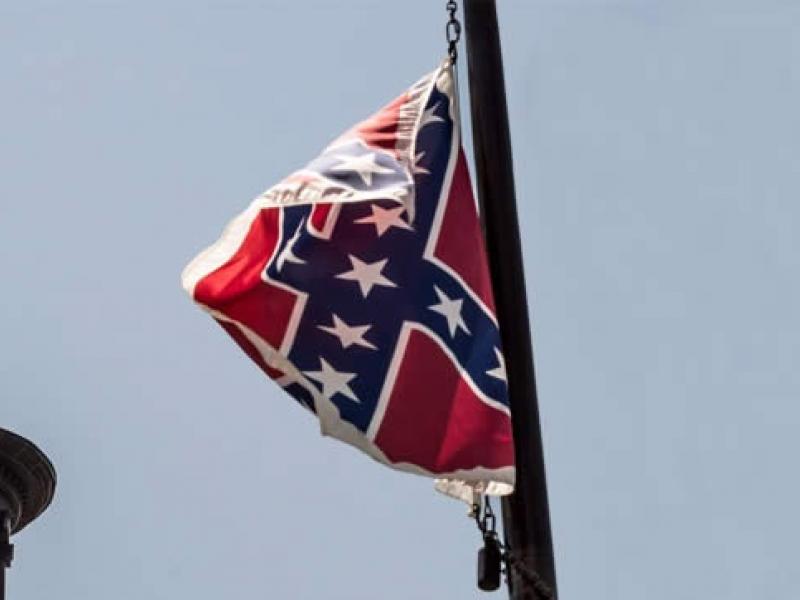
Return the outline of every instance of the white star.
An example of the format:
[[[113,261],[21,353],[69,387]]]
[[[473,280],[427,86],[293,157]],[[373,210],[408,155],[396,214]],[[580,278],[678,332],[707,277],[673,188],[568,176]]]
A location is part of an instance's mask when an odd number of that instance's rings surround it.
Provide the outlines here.
[[[350,326],[334,313],[333,316],[333,326],[317,326],[322,330],[327,332],[337,337],[344,348],[345,349],[354,344],[375,350],[378,349],[373,344],[365,340],[363,336],[371,327],[371,325],[354,326]]]
[[[356,377],[355,373],[338,372],[321,357],[319,357],[321,371],[304,371],[304,374],[322,384],[322,394],[328,399],[338,393],[343,395],[358,403],[360,402],[348,384],[352,380]]]
[[[443,316],[447,319],[448,327],[450,334],[454,337],[459,327],[463,329],[468,335],[470,332],[461,316],[461,308],[463,303],[463,299],[449,299],[438,287],[434,286],[434,289],[441,303],[427,307]]]
[[[504,357],[498,348],[495,348],[494,351],[499,365],[495,368],[487,371],[486,373],[491,376],[501,380],[507,383],[507,377]]]
[[[293,252],[293,247],[299,238],[306,219],[303,219],[286,245],[277,258],[276,265],[278,273],[282,270],[285,262],[288,262],[298,264],[305,264],[306,261],[296,256]]]
[[[329,169],[335,172],[356,172],[361,178],[364,184],[370,186],[372,183],[372,174],[390,174],[395,172],[393,170],[381,166],[375,162],[376,153],[370,153],[360,156],[345,156],[339,155],[334,158],[343,162]]]
[[[439,122],[444,122],[444,119],[434,114],[439,105],[439,102],[428,109],[424,111],[420,120],[419,128],[420,130],[427,125],[432,123]]]
[[[423,167],[418,164],[424,156],[426,152],[422,151],[415,155],[414,164],[412,170],[414,174],[430,174],[429,170]]]
[[[372,215],[356,220],[355,223],[364,224],[375,224],[378,237],[381,237],[389,228],[394,227],[410,230],[412,229],[405,220],[401,218],[401,214],[405,211],[405,207],[401,206],[389,209],[385,209],[376,204],[371,204]]]
[[[388,261],[388,258],[372,263],[363,262],[353,255],[348,255],[352,265],[352,270],[336,275],[337,278],[355,281],[358,282],[362,295],[366,298],[373,286],[397,287],[396,284],[382,275],[381,271]]]

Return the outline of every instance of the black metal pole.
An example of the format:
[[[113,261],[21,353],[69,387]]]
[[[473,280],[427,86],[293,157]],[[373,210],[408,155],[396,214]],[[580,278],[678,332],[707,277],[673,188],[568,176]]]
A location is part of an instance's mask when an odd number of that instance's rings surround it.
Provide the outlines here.
[[[537,599],[550,595],[556,598],[556,582],[542,442],[540,428],[529,321],[517,214],[510,139],[500,41],[494,0],[465,0],[465,17],[471,111],[477,185],[495,299],[506,365],[515,443],[516,477],[515,493],[503,500],[502,509],[505,539],[514,560],[522,564],[522,568],[510,568],[509,593],[513,600]]]

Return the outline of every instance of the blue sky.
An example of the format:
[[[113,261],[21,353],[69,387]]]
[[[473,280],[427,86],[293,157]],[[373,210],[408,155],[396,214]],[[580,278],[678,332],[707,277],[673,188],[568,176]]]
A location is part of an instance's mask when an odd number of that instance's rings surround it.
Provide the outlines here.
[[[0,298],[0,424],[35,440],[53,459],[60,477],[56,500],[46,515],[17,537],[17,555],[9,579],[9,598],[98,600],[248,598],[381,599],[476,598],[474,566],[479,537],[462,506],[433,492],[429,481],[382,468],[350,448],[318,436],[316,424],[248,361],[213,323],[190,303],[179,286],[179,271],[253,196],[314,156],[330,139],[393,97],[438,63],[444,52],[444,2],[222,2],[175,2],[6,2],[0,5],[0,267],[4,292]],[[712,0],[678,1],[533,0],[500,2],[500,18],[561,597],[616,600],[798,598],[796,561],[800,392],[798,193],[800,189],[800,6],[789,0]]]

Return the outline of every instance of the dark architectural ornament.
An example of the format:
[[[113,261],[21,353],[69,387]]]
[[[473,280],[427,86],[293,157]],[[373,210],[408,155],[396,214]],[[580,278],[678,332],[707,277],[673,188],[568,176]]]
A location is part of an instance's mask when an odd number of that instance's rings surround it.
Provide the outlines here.
[[[56,473],[52,464],[42,451],[27,439],[4,429],[0,429],[0,599],[5,598],[5,568],[10,566],[13,556],[13,548],[8,538],[22,529],[42,513],[50,504],[54,494],[56,482]]]

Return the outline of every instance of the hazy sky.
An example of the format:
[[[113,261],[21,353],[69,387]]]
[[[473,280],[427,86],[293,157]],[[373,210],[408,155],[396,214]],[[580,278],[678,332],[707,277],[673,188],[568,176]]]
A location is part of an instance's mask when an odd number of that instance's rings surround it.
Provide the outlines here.
[[[50,511],[19,536],[8,588],[12,600],[410,599],[482,598],[474,583],[479,536],[459,503],[435,494],[429,481],[383,468],[351,448],[318,435],[316,422],[261,374],[210,319],[193,306],[179,286],[179,271],[253,196],[309,160],[335,135],[373,111],[439,63],[445,49],[443,1],[47,2],[0,0],[0,424],[35,440],[52,458],[60,478]],[[800,245],[795,234],[800,222],[800,5],[794,0],[690,0],[684,1],[500,0],[500,16],[561,598],[594,600],[797,599],[800,595],[797,561],[800,435]]]

